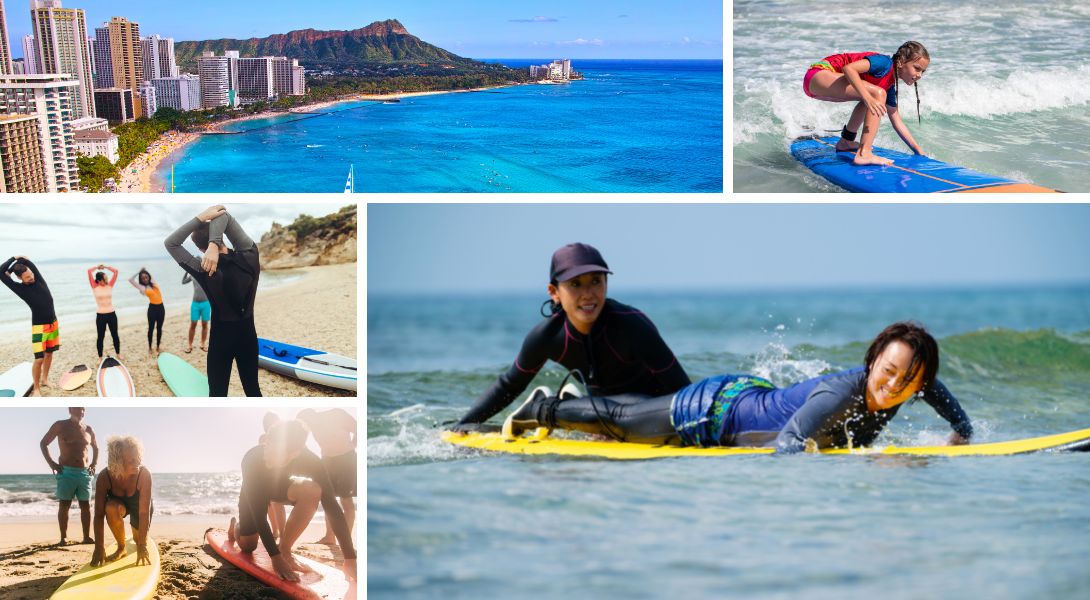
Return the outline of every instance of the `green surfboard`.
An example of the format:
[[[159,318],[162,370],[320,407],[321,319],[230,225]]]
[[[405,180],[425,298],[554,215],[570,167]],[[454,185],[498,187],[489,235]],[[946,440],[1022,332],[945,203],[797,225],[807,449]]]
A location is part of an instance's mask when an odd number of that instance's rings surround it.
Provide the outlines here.
[[[158,365],[161,375],[175,396],[180,397],[209,397],[209,387],[207,377],[183,359],[175,355],[166,352],[159,354]]]

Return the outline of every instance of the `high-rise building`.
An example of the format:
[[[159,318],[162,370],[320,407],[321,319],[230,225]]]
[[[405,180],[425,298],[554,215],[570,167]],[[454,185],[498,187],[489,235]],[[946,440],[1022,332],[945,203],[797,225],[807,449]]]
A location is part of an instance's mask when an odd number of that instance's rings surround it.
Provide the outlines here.
[[[154,79],[150,83],[155,87],[157,104],[159,108],[170,108],[182,111],[198,110],[202,108],[201,91],[201,82],[199,77],[189,74],[179,76]]]
[[[157,109],[157,97],[155,87],[149,82],[145,82],[138,88],[140,111],[138,116],[144,118],[149,118],[154,114]]]
[[[302,75],[302,67],[298,66],[298,59],[289,59],[285,57],[267,57],[272,61],[274,84],[274,91],[277,96],[299,95],[303,95],[304,91],[304,86],[301,82],[296,80]]]
[[[92,44],[92,51],[94,67],[94,89],[114,88],[113,65],[110,49],[110,42],[109,29],[106,24],[95,29],[95,37]]]
[[[144,81],[149,81],[152,79],[160,77],[159,70],[159,46],[156,39],[149,37],[145,37],[140,40],[143,68],[143,77]]]
[[[238,85],[239,99],[241,104],[270,101],[276,99],[273,64],[274,60],[270,57],[238,58]]]
[[[292,95],[300,96],[305,95],[306,91],[305,82],[305,71],[304,67],[298,65],[298,60],[292,59]]]
[[[13,74],[26,74],[25,69],[25,62],[22,60],[13,60],[12,63],[13,70],[12,71]]]
[[[108,119],[112,123],[122,123],[132,121],[137,117],[136,104],[132,90],[119,88],[94,90],[96,109],[100,117]]]
[[[178,75],[178,69],[175,59],[173,38],[162,38],[157,35],[141,38],[145,81],[160,78],[174,77]]]
[[[77,115],[75,108],[81,82],[70,78],[68,74],[36,74],[32,75],[0,75],[0,114],[15,115],[33,115],[37,118],[43,170],[45,174],[47,192],[63,192],[75,190],[79,183],[76,154],[71,123]]]
[[[11,48],[7,31],[4,1],[0,0],[0,74],[13,73],[12,68],[12,57]]]
[[[38,116],[33,115],[0,115],[0,193],[28,193],[48,191],[42,153]]]
[[[238,106],[237,82],[238,64],[237,52],[229,51],[223,56],[216,56],[211,52],[205,52],[198,60],[198,67],[199,81],[201,88],[201,105],[205,108],[212,108],[220,106]]]
[[[94,83],[88,41],[85,15],[83,9],[63,8],[60,0],[30,0],[33,36],[36,43],[36,72],[48,74],[68,74],[78,82],[78,89],[74,90],[73,105],[75,117],[95,116],[93,96]]]
[[[25,74],[35,74],[40,73],[37,64],[37,51],[33,35],[27,35],[22,37],[22,45],[24,60],[24,68]]]
[[[135,107],[135,114],[139,115],[142,111],[139,105],[139,87],[144,82],[142,52],[138,23],[132,22],[123,17],[112,17],[108,23],[110,51],[112,61],[114,88],[128,89],[133,92]]]

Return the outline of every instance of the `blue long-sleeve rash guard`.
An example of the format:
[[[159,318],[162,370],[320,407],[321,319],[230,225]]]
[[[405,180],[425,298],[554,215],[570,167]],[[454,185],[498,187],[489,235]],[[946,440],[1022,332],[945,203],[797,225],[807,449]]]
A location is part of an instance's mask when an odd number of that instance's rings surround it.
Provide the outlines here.
[[[898,412],[901,405],[872,412],[867,410],[865,398],[866,373],[863,367],[821,376],[784,388],[751,387],[737,394],[726,411],[719,432],[708,431],[708,437],[725,446],[775,446],[778,452],[798,452],[804,450],[806,439],[812,439],[822,448],[870,445]],[[724,375],[711,378],[684,388],[675,397],[673,409],[674,423],[691,422],[693,414],[713,412],[715,402],[721,391],[741,376]],[[936,380],[932,386],[922,392],[921,397],[964,438],[969,439],[973,432],[970,420],[956,399],[940,381]]]

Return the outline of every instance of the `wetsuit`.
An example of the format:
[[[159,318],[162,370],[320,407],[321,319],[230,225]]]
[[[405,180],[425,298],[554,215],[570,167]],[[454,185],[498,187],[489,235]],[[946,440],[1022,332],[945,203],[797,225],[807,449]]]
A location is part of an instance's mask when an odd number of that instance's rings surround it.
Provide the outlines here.
[[[264,463],[264,446],[259,445],[247,452],[242,461],[242,482],[239,500],[239,535],[244,536],[258,534],[269,555],[276,556],[280,552],[267,518],[268,504],[273,501],[285,504],[291,504],[287,496],[292,476],[308,477],[322,488],[321,505],[345,559],[355,559],[356,555],[347,521],[341,508],[336,499],[336,492],[320,458],[306,448],[283,469],[271,470]]]
[[[108,467],[102,471],[106,477],[106,481],[110,487],[106,491],[106,497],[107,501],[112,500],[118,501],[125,506],[127,515],[129,516],[130,524],[133,529],[140,529],[141,524],[139,518],[140,495],[141,491],[139,488],[139,478],[145,467],[141,467],[137,475],[137,487],[133,494],[129,496],[124,496],[113,493],[112,486],[112,479],[109,475]],[[154,511],[153,499],[149,501],[149,523],[145,525],[150,525],[150,521]]]
[[[96,345],[99,358],[103,357],[104,341],[107,328],[109,328],[116,354],[120,354],[120,341],[118,333],[118,322],[115,309],[112,304],[112,291],[118,277],[118,270],[111,267],[105,267],[112,272],[112,276],[106,285],[97,285],[92,274],[97,269],[93,267],[87,270],[89,283],[96,301],[96,328],[97,332]]]
[[[59,326],[57,320],[52,295],[46,282],[34,264],[28,259],[11,257],[0,268],[0,280],[29,306],[32,314],[32,350],[36,359],[44,357],[45,353],[50,353],[60,348]],[[29,285],[13,281],[7,273],[16,263],[21,263],[31,270],[35,278],[35,282]]]
[[[582,334],[569,321],[563,311],[546,318],[528,334],[514,363],[479,399],[458,424],[482,423],[503,409],[525,390],[548,359],[557,362],[569,370],[578,369],[587,379],[588,390],[594,395],[609,396],[636,394],[649,397],[672,393],[690,383],[690,379],[651,321],[639,310],[608,298],[589,335]]]
[[[618,403],[606,398],[581,398],[541,403],[550,412],[537,419],[543,424],[605,435],[631,442],[709,446],[773,446],[780,452],[797,452],[805,449],[805,441],[812,438],[821,448],[871,445],[888,422],[895,416],[901,405],[872,412],[867,410],[865,396],[866,375],[863,367],[847,371],[821,376],[784,388],[777,388],[765,379],[749,375],[722,375],[708,378],[684,388],[675,394],[651,399],[639,404]],[[969,439],[973,432],[970,420],[956,399],[942,383],[937,380],[921,397],[964,438]]]
[[[204,291],[212,307],[211,325],[207,366],[210,396],[227,396],[232,363],[236,364],[246,396],[261,396],[258,380],[258,344],[253,312],[260,271],[258,246],[243,230],[230,214],[225,213],[206,224],[195,218],[181,226],[164,240],[167,251]],[[181,247],[188,235],[204,225],[209,228],[209,243],[224,247],[224,235],[231,243],[234,249],[220,255],[216,273],[210,277],[201,267],[201,261]]]

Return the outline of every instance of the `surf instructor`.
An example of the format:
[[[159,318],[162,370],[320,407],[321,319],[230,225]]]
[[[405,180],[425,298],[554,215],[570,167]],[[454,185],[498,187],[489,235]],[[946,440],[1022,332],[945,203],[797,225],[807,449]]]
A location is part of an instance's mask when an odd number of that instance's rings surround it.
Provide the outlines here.
[[[609,268],[599,251],[588,244],[574,243],[559,248],[552,256],[548,289],[550,314],[527,334],[516,360],[479,399],[473,407],[451,428],[455,431],[471,431],[507,406],[526,389],[547,361],[551,360],[570,370],[579,370],[586,379],[588,391],[594,395],[610,396],[627,395],[626,400],[633,401],[673,393],[690,383],[690,379],[649,318],[637,309],[606,297]],[[553,395],[545,387],[545,396]]]
[[[61,539],[57,545],[64,546],[67,542],[68,515],[73,499],[79,503],[83,533],[82,544],[95,543],[90,536],[91,514],[90,505],[91,483],[99,456],[99,450],[94,430],[84,422],[85,407],[72,407],[68,409],[69,419],[55,421],[40,442],[41,452],[50,468],[56,475],[56,496],[59,501],[58,520]],[[59,456],[55,462],[52,458],[49,447],[55,439],[59,444]]]
[[[227,395],[233,363],[237,368],[246,396],[261,396],[258,380],[258,344],[253,312],[260,273],[259,251],[257,245],[221,204],[210,207],[182,225],[164,241],[169,254],[194,280],[194,285],[203,289],[211,305],[211,328],[208,348],[207,369],[210,396],[222,397]],[[199,260],[181,246],[187,235],[204,255]],[[224,242],[224,236],[232,244],[230,249]]]
[[[348,523],[336,497],[335,488],[321,460],[306,447],[308,432],[302,421],[290,420],[274,424],[264,437],[264,442],[248,451],[242,459],[242,480],[238,508],[238,518],[232,517],[228,529],[228,539],[244,552],[253,552],[260,541],[271,558],[274,570],[286,581],[299,581],[298,572],[305,572],[309,568],[297,563],[292,552],[294,545],[311,521],[320,503],[344,557],[342,569],[348,579],[356,579],[356,555]],[[274,501],[293,505],[278,541],[274,537],[266,516],[269,504]]]

